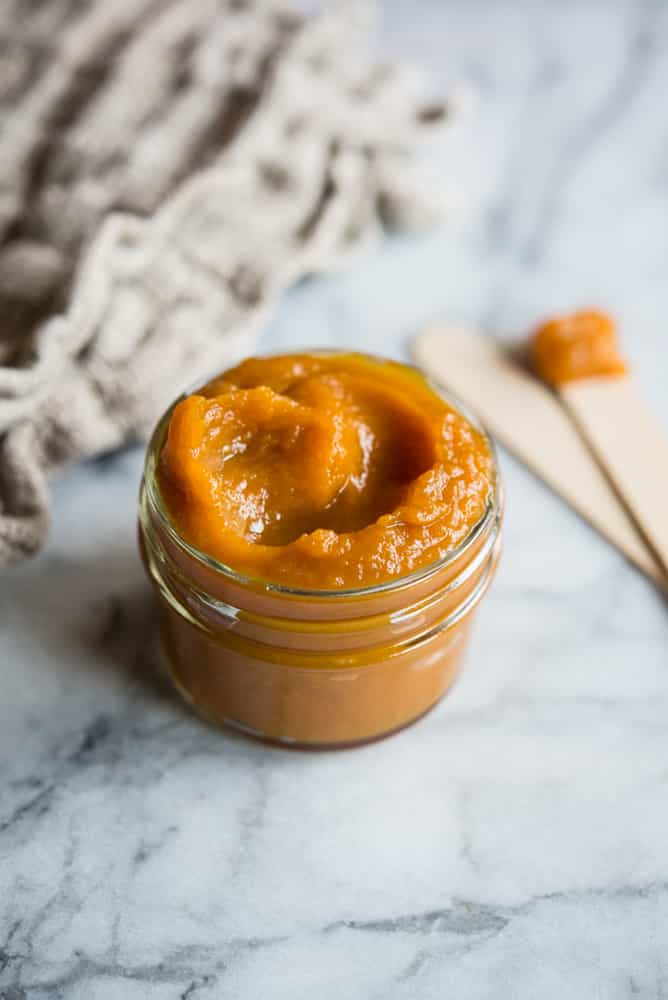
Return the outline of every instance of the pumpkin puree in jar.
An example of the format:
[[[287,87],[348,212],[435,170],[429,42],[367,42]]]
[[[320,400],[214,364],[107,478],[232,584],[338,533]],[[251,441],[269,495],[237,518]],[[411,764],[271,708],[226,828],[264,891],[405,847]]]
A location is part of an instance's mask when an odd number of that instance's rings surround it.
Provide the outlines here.
[[[602,376],[620,376],[627,373],[627,367],[620,353],[614,321],[607,314],[597,310],[586,310],[548,320],[537,328],[532,337],[531,351],[534,368],[542,379],[555,387],[579,379]]]
[[[297,588],[323,590],[358,588],[385,582],[430,565],[461,543],[484,515],[492,488],[493,460],[486,440],[463,416],[437,395],[418,372],[401,365],[354,354],[314,353],[248,359],[174,406],[158,468],[158,485],[175,526],[188,543],[242,575]]]

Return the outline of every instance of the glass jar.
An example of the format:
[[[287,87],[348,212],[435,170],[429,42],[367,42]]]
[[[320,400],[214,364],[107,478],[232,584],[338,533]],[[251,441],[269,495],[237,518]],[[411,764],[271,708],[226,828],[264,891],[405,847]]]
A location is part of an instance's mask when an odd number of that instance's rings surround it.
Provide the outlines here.
[[[493,456],[494,478],[485,513],[461,544],[437,562],[389,582],[356,589],[330,591],[302,590],[245,577],[191,546],[177,531],[160,494],[155,475],[173,406],[161,418],[149,444],[140,494],[139,537],[143,560],[158,597],[162,645],[169,674],[185,700],[212,723],[228,725],[265,740],[311,747],[351,746],[400,730],[427,712],[452,685],[462,662],[475,612],[494,575],[500,551],[503,502],[495,450],[492,441],[476,419],[454,398],[441,392],[446,401],[465,416],[486,438]]]

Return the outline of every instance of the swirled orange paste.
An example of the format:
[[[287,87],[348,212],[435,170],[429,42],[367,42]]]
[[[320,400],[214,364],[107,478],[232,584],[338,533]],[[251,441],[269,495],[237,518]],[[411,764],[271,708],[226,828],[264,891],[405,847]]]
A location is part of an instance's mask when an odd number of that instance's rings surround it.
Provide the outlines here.
[[[251,359],[226,372],[174,406],[157,474],[161,492],[177,531],[192,545],[241,574],[300,588],[323,590],[374,585],[426,566],[459,545],[485,513],[491,487],[492,459],[486,439],[457,411],[436,394],[417,371],[402,365],[355,354],[315,353]]]
[[[578,379],[601,376],[618,376],[626,374],[627,367],[620,353],[614,321],[605,313],[595,310],[584,310],[572,314],[551,319],[539,326],[534,333],[531,342],[531,351],[534,368],[542,379],[552,385],[559,385]]]

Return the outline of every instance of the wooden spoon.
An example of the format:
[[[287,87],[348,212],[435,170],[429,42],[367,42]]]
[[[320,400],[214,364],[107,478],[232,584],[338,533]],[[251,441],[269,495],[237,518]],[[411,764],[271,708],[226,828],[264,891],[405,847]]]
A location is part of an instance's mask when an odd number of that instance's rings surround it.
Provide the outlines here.
[[[629,516],[556,395],[513,359],[510,354],[489,337],[457,327],[434,326],[414,339],[411,346],[414,359],[436,381],[452,391],[476,412],[498,439],[656,584],[668,592],[668,578],[646,545],[634,522]]]
[[[620,353],[614,322],[605,314],[591,309],[550,320],[539,327],[532,338],[531,351],[534,365],[539,375],[555,389],[656,559],[668,575],[668,437],[645,404]]]

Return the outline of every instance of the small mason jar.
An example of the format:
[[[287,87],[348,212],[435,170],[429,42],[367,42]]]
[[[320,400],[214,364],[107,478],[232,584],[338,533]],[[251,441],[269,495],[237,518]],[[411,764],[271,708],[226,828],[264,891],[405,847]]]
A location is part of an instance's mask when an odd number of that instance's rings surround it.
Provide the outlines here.
[[[484,436],[493,458],[491,491],[484,515],[457,547],[431,565],[384,583],[348,590],[305,590],[249,578],[194,548],[179,533],[159,492],[156,470],[174,403],[159,421],[148,447],[139,503],[139,542],[144,564],[159,601],[161,642],[168,671],[180,694],[197,712],[215,724],[226,725],[267,741],[322,748],[361,744],[399,730],[424,715],[450,688],[461,666],[475,613],[494,575],[500,552],[503,502],[495,448],[488,434],[459,401],[432,386]]]

